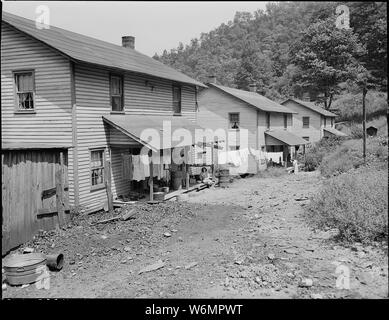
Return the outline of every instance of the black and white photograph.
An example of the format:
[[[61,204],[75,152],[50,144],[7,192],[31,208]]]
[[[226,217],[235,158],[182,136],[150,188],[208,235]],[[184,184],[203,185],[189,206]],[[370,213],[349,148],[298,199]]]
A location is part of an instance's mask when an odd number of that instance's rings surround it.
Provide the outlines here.
[[[387,81],[387,2],[208,1],[2,1],[1,46],[2,263],[2,300],[49,299],[130,299],[143,302],[142,313],[147,319],[217,316],[234,318],[245,311],[245,300],[309,300],[388,300],[388,104]],[[185,307],[173,303],[185,298]],[[202,298],[202,303],[190,302]]]

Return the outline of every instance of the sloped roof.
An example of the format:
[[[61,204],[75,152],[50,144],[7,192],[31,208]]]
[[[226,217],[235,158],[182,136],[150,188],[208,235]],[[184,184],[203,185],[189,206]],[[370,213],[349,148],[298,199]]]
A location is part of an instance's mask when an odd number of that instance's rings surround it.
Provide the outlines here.
[[[217,88],[257,108],[263,111],[269,112],[290,113],[297,113],[292,111],[288,108],[265,97],[255,92],[246,91],[238,89],[231,88],[219,85],[213,83],[209,83],[208,86],[212,86]]]
[[[205,87],[201,82],[197,81],[174,69],[165,65],[158,61],[133,49],[127,48],[73,32],[52,26],[48,29],[40,29],[36,28],[35,22],[6,12],[2,12],[2,21],[31,36],[60,52],[76,62],[84,62],[111,68],[119,69],[154,76],[160,78],[167,79],[183,83]]]
[[[164,149],[163,132],[163,122],[168,121],[171,126],[171,134],[173,134],[176,129],[186,129],[193,135],[187,141],[183,140],[175,141],[171,140],[171,147],[188,145],[191,145],[195,143],[195,130],[204,128],[181,116],[134,115],[111,115],[109,116],[103,116],[103,120],[110,125],[142,144],[154,150]],[[150,143],[141,139],[141,133],[147,129],[155,129],[160,135],[160,142],[156,141],[151,141]]]
[[[270,131],[265,131],[265,134],[270,136],[290,146],[301,145],[309,143],[309,142],[294,134],[288,131],[284,130],[268,130]]]
[[[329,127],[324,128],[322,129],[334,135],[339,136],[346,136],[348,135],[336,129]]]
[[[290,98],[280,103],[283,105],[288,101],[293,101],[301,105],[318,113],[325,116],[332,117],[336,117],[337,115],[319,106],[312,102],[304,101],[298,99],[292,98],[294,99]]]

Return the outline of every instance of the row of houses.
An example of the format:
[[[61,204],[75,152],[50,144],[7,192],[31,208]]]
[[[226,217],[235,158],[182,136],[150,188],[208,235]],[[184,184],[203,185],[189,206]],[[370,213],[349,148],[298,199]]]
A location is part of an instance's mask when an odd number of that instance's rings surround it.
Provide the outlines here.
[[[3,12],[1,35],[1,102],[3,199],[2,204],[3,252],[27,240],[40,229],[49,229],[69,219],[70,208],[82,208],[87,213],[111,206],[115,200],[134,191],[150,190],[151,201],[157,184],[165,178],[165,187],[180,178],[187,189],[197,172],[187,156],[182,164],[163,164],[157,167],[153,161],[155,155],[161,159],[166,155],[172,156],[172,149],[178,146],[193,157],[196,151],[195,131],[202,129],[224,129],[227,133],[225,149],[240,150],[240,142],[231,138],[244,129],[247,133],[247,148],[264,152],[282,152],[282,161],[287,162],[299,147],[328,135],[341,133],[334,129],[334,114],[306,102],[291,99],[279,104],[256,93],[255,86],[250,92],[220,86],[213,77],[209,83],[203,84],[135,50],[135,38],[130,36],[122,36],[122,47],[52,26],[46,30],[37,28],[34,21]],[[171,131],[185,129],[193,138],[181,141],[171,141],[167,144],[143,137],[144,131],[150,128],[169,136],[165,125],[168,121]],[[150,164],[144,179],[132,179],[128,172],[128,159],[135,160],[146,149]],[[248,158],[247,173],[254,173],[266,167],[266,163],[251,154]],[[213,149],[209,158],[213,167],[215,160]]]

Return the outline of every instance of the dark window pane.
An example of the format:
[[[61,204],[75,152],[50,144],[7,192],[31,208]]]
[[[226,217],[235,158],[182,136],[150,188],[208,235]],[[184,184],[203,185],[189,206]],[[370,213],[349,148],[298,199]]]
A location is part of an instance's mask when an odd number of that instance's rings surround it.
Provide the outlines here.
[[[120,101],[122,101],[121,97],[116,97],[112,96],[111,98],[112,102],[112,111],[122,111],[123,107],[122,109],[122,102]]]

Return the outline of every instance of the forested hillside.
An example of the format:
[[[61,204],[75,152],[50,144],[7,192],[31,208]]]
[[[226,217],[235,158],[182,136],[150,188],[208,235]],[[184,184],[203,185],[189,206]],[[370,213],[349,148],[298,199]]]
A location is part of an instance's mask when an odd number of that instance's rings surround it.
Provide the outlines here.
[[[386,91],[387,83],[387,5],[383,2],[342,2],[349,8],[351,30],[337,29],[335,22],[340,13],[336,9],[340,2],[273,2],[267,4],[266,11],[258,10],[252,13],[246,12],[237,12],[232,20],[207,33],[202,33],[199,39],[192,39],[191,43],[185,45],[180,43],[178,47],[169,51],[165,50],[159,57],[156,53],[154,58],[179,70],[205,83],[209,75],[215,75],[220,84],[247,90],[249,83],[255,82],[258,88],[258,92],[276,100],[280,100],[288,96],[300,97],[307,92],[327,108],[344,94],[358,94],[362,77],[368,79],[370,93],[376,91]]]

